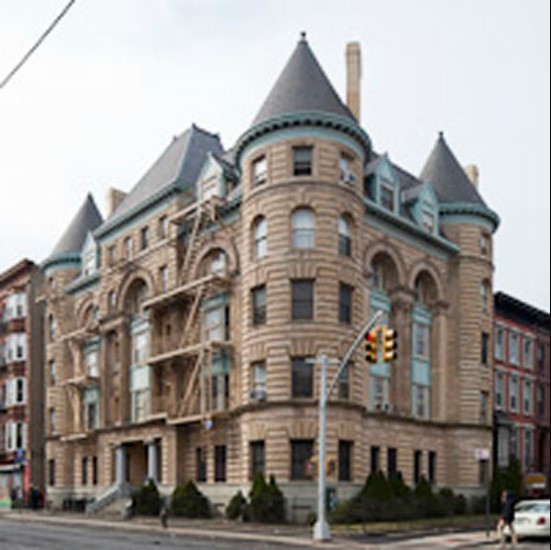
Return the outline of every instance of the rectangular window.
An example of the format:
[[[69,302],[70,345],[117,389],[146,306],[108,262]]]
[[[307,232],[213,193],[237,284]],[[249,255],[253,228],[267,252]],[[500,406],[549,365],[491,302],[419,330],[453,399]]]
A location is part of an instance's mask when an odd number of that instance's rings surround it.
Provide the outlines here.
[[[24,404],[26,401],[26,378],[16,378],[15,391],[15,404]]]
[[[429,350],[429,326],[419,323],[414,323],[414,355],[419,358],[428,360],[430,355]]]
[[[353,161],[352,157],[345,153],[341,153],[339,161],[339,178],[341,182],[347,183],[352,185],[356,182],[356,178],[355,174],[351,171],[351,165]]]
[[[523,414],[527,416],[531,416],[533,411],[533,407],[532,405],[533,401],[532,390],[532,382],[529,380],[523,380]]]
[[[313,367],[314,357],[294,357],[292,360],[292,398],[313,398]]]
[[[421,478],[422,466],[422,451],[416,450],[414,453],[414,461],[413,482],[415,486],[420,482]]]
[[[480,394],[480,421],[482,424],[486,424],[488,420],[488,408],[489,396],[488,392],[484,391],[483,390]]]
[[[545,395],[544,388],[539,384],[536,388],[536,400],[537,414],[539,418],[543,418],[545,413]]]
[[[265,442],[261,440],[257,441],[252,441],[250,444],[250,479],[254,479],[254,476],[259,473],[265,476]]]
[[[488,365],[489,345],[489,334],[485,332],[482,332],[481,337],[481,363],[482,365],[486,366]]]
[[[422,224],[424,229],[429,233],[434,233],[436,222],[435,216],[433,212],[428,210],[422,210]]]
[[[339,289],[339,321],[342,323],[350,324],[352,320],[352,302],[353,288],[346,284],[340,282]]]
[[[480,240],[480,250],[481,254],[484,258],[489,256],[490,246],[490,240],[488,235],[484,234],[482,234]]]
[[[51,434],[55,434],[56,430],[56,423],[55,408],[51,406],[48,410],[49,428],[50,435]]]
[[[509,409],[514,412],[518,412],[519,398],[519,381],[517,377],[511,377],[509,383]]]
[[[82,468],[81,475],[82,485],[87,485],[88,483],[88,458],[83,456],[82,461]]]
[[[428,419],[430,416],[430,386],[419,384],[413,384],[413,399],[414,397],[413,410],[414,416],[417,418],[424,419],[422,418]]]
[[[504,358],[504,329],[500,327],[496,327],[495,332],[495,358],[502,361]]]
[[[85,412],[86,423],[86,427],[87,431],[91,431],[97,429],[98,425],[98,404],[94,400],[90,402],[86,403]]]
[[[389,480],[395,476],[398,472],[397,465],[397,448],[388,448],[387,453],[387,477]]]
[[[214,479],[215,482],[226,482],[227,454],[226,445],[215,446],[214,452],[215,450]]]
[[[525,368],[532,369],[533,367],[533,340],[529,338],[525,337],[524,339],[523,356],[523,361]]]
[[[387,185],[380,185],[380,203],[382,207],[390,211],[394,211],[395,195],[394,189]]]
[[[296,176],[307,176],[312,175],[312,147],[299,146],[301,147],[293,147],[293,174]]]
[[[112,245],[107,248],[107,263],[109,267],[113,266],[115,264],[116,258],[116,250],[114,245]]]
[[[159,280],[160,288],[161,292],[165,292],[168,290],[169,282],[169,275],[168,266],[165,265],[159,268]]]
[[[495,406],[496,410],[504,410],[505,406],[505,377],[503,373],[497,372],[495,378]]]
[[[352,475],[351,471],[352,467],[352,456],[353,442],[340,440],[338,448],[338,477],[339,481],[352,481]]]
[[[380,454],[380,448],[377,446],[371,446],[370,451],[370,470],[371,474],[374,474],[378,472],[380,468],[379,460]]]
[[[523,457],[522,455],[523,469],[526,470],[532,468],[533,464],[533,431],[525,428],[523,436]]]
[[[308,462],[312,459],[314,444],[313,440],[291,440],[291,480],[308,480],[312,478],[308,466]]]
[[[133,256],[133,245],[131,237],[127,237],[124,241],[124,243],[125,255],[127,260],[131,260]]]
[[[160,239],[165,239],[168,235],[168,218],[167,216],[163,216],[159,218],[158,227],[158,235]]]
[[[15,425],[15,449],[26,449],[26,424],[18,421]]]
[[[262,285],[251,290],[252,308],[252,322],[253,326],[258,326],[266,324],[267,316],[267,301],[266,286]]]
[[[200,447],[196,449],[196,481],[200,483],[207,481],[207,469],[206,452],[206,448]]]
[[[510,363],[517,366],[520,364],[519,351],[519,334],[512,332],[509,335],[509,359]]]
[[[545,350],[544,346],[540,343],[538,343],[536,348],[537,358],[537,364],[538,370],[542,371],[544,370],[545,362]]]
[[[351,365],[349,362],[342,370],[339,375],[338,382],[338,398],[344,400],[348,400],[350,397],[350,369]]]
[[[313,320],[314,306],[314,280],[291,280],[292,304],[292,320]]]
[[[97,486],[98,482],[98,463],[97,456],[93,456],[92,459],[92,484]]]
[[[48,482],[49,486],[55,486],[56,482],[55,469],[55,460],[53,459],[49,459],[48,462]]]
[[[252,383],[253,398],[259,400],[264,400],[266,397],[266,365],[264,361],[259,361],[251,363],[252,371],[253,385]]]
[[[254,185],[258,185],[262,184],[266,182],[267,168],[267,162],[265,156],[261,156],[253,161],[252,167],[253,169],[253,177]]]
[[[489,470],[489,461],[483,459],[478,461],[479,479],[479,486],[484,487],[488,484]]]
[[[436,484],[436,473],[437,457],[437,453],[433,451],[429,451],[428,458],[428,481],[432,484]]]
[[[149,246],[149,229],[147,226],[142,228],[140,233],[141,237],[141,249],[144,250]]]

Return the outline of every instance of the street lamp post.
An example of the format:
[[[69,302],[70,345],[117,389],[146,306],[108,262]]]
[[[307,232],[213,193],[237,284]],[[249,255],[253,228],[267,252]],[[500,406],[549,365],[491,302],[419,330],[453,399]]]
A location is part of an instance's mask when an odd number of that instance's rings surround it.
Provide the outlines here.
[[[373,316],[365,325],[339,365],[338,371],[327,388],[327,369],[329,360],[326,354],[321,354],[320,369],[319,414],[319,420],[318,424],[319,428],[318,443],[319,447],[318,472],[318,491],[317,520],[314,526],[313,535],[313,539],[317,541],[329,541],[331,538],[330,529],[326,517],[326,426],[327,402],[337,382],[342,371],[346,366],[354,353],[363,340],[367,332],[375,325],[382,313],[378,311]]]

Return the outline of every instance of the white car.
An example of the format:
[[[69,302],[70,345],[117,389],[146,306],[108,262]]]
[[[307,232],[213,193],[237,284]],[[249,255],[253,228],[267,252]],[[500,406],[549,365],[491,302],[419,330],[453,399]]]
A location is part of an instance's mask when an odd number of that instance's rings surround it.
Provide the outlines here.
[[[534,500],[532,501],[520,501],[515,507],[515,519],[513,523],[514,528],[519,538],[524,537],[550,537],[550,500]]]

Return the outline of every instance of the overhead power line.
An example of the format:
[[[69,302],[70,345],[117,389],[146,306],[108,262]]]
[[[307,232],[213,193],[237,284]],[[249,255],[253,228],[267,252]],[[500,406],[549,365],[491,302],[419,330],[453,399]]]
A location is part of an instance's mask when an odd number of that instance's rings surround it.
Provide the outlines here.
[[[43,34],[41,35],[37,41],[23,57],[19,62],[8,74],[0,84],[0,89],[4,88],[7,84],[23,66],[51,32],[66,14],[75,2],[77,0],[70,0],[68,3],[60,13],[49,26]]]

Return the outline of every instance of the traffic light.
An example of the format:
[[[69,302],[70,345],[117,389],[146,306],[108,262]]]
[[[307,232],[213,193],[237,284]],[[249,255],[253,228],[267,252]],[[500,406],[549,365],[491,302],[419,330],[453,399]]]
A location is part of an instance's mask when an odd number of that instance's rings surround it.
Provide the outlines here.
[[[374,364],[378,362],[378,328],[368,332],[365,337],[366,342],[365,349],[366,354],[365,358],[368,363]]]
[[[382,328],[382,336],[383,358],[383,362],[394,362],[397,358],[397,331],[393,329],[386,326]]]

